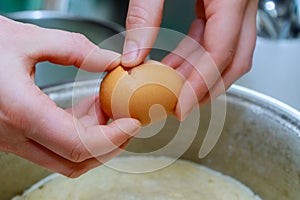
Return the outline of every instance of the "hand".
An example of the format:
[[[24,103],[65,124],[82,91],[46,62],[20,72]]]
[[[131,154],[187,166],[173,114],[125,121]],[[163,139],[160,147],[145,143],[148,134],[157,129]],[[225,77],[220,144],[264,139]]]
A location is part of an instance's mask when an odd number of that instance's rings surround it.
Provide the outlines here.
[[[0,150],[18,155],[50,170],[72,177],[76,177],[89,170],[116,156],[140,128],[140,123],[133,119],[119,119],[106,126],[107,118],[100,109],[98,97],[88,97],[73,108],[66,110],[60,108],[34,84],[34,76],[35,66],[38,62],[47,61],[64,65],[74,65],[88,71],[102,71],[116,67],[120,62],[120,55],[110,51],[101,49],[80,34],[51,29],[45,29],[32,25],[15,22],[0,16],[0,54],[1,60],[0,71]]]
[[[253,0],[229,1],[225,1],[213,0],[209,1],[203,0],[198,0],[195,7],[197,17],[192,24],[188,35],[177,47],[174,51],[161,61],[176,69],[186,80],[182,89],[176,109],[176,114],[179,119],[183,120],[199,102],[201,104],[207,103],[225,91],[233,83],[244,74],[249,71],[251,67],[256,38],[256,14],[258,1]],[[139,0],[131,0],[129,7],[126,26],[127,30],[149,27],[157,27],[160,25],[164,0],[145,1]],[[147,48],[153,44],[157,35],[157,31],[145,31],[142,37],[137,37],[138,34],[134,34],[129,31],[126,35],[122,64],[129,67],[135,66],[144,60],[150,50]]]

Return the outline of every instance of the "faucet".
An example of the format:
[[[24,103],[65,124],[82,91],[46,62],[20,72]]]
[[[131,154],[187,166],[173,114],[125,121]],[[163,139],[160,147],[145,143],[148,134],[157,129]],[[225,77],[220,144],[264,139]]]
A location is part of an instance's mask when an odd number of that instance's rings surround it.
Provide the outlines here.
[[[69,8],[70,0],[44,0],[43,7],[43,9],[48,10],[54,10],[64,12],[68,12]]]
[[[258,35],[269,38],[274,39],[285,39],[298,37],[300,30],[300,9],[299,11],[300,0],[260,0],[259,3],[257,17],[257,25]]]

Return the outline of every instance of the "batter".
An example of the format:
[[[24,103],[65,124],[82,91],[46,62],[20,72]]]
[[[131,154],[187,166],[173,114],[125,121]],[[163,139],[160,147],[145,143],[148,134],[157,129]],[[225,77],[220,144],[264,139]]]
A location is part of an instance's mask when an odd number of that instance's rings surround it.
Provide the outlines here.
[[[76,179],[71,179],[58,175],[48,181],[35,189],[25,193],[22,197],[15,197],[14,200],[96,200],[100,199],[107,200],[134,200],[138,199],[145,200],[182,200],[186,199],[191,200],[259,200],[259,197],[253,194],[253,192],[237,181],[229,177],[200,165],[192,162],[182,160],[178,160],[170,166],[153,172],[140,174],[135,174],[118,171],[106,166],[99,167]],[[135,161],[142,161],[145,166],[154,165],[158,162],[166,161],[171,158],[163,157],[148,157],[137,156],[133,157],[125,157],[115,158],[112,162],[114,166],[121,166],[142,167],[140,166],[134,166]]]

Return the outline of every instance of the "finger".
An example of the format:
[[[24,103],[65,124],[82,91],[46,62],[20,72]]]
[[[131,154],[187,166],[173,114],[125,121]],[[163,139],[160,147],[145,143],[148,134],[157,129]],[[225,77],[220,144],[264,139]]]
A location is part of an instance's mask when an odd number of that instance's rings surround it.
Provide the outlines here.
[[[203,19],[201,20],[206,21],[206,16],[204,2],[203,0],[197,0],[195,8],[195,10],[196,15],[199,19]]]
[[[85,160],[81,162],[73,162],[64,158],[59,156],[59,155],[54,153],[46,148],[32,141],[25,142],[18,146],[19,149],[17,154],[21,157],[31,161],[51,171],[59,173],[68,177],[74,178],[79,176],[96,167],[108,161],[116,156],[121,153],[124,148],[126,147],[130,140],[128,140],[118,148],[102,156]]]
[[[203,20],[199,19],[195,19],[192,23],[188,34],[178,45],[173,52],[167,55],[162,61],[165,64],[174,68],[176,68],[181,64],[182,64],[187,57],[193,52],[197,49],[199,48],[201,39],[202,39],[203,35],[204,28],[204,24]]]
[[[23,143],[20,147],[20,149],[16,154],[19,156],[51,171],[59,173],[68,177],[75,178],[91,169],[96,167],[102,164],[100,161],[94,158],[89,159],[84,161],[80,163],[76,163],[62,157],[39,144],[32,141],[28,141],[27,143]]]
[[[220,78],[223,71],[232,61],[238,41],[244,15],[244,11],[246,6],[243,2],[239,4],[232,2],[227,4],[222,1],[217,4],[215,2],[211,2],[207,5],[203,4],[205,6],[206,10],[205,14],[207,19],[203,39],[203,45],[208,54],[205,54],[200,58],[198,63],[192,71],[183,87],[180,95],[178,101],[179,102],[176,107],[176,115],[180,120],[185,119],[200,99],[204,97],[206,93],[216,82]],[[220,37],[220,33],[224,33],[224,36]],[[190,98],[192,94],[197,98]],[[233,23],[228,23],[229,21]]]
[[[164,65],[160,62],[155,60],[147,60],[143,63],[146,64],[151,64],[160,65]]]
[[[67,111],[75,117],[77,118],[81,117],[85,115],[92,105],[94,105],[97,100],[97,97],[94,95],[90,95],[77,103],[76,105],[71,108],[66,109],[66,111]]]
[[[48,114],[44,114],[43,121],[37,119],[34,124],[31,123],[35,130],[26,136],[61,156],[74,162],[80,162],[89,158],[101,155],[111,151],[137,133],[140,128],[140,124],[137,120],[129,119],[121,119],[117,120],[108,126],[96,126],[86,127],[87,125],[60,109],[55,107],[51,108],[51,112],[43,110],[39,110]]]
[[[30,44],[27,49],[30,53],[30,57],[35,63],[43,61],[49,61],[53,63],[64,65],[73,65],[84,70],[92,72],[97,72],[109,70],[119,65],[120,61],[120,54],[107,50],[101,49],[94,44],[90,41],[83,35],[78,33],[74,33],[58,30],[53,29],[36,28],[30,30],[34,36],[34,45]]]
[[[102,110],[100,106],[99,97],[98,95],[92,95],[90,96],[85,98],[79,102],[71,108],[67,108],[69,109],[65,110],[75,117],[80,119],[80,120],[86,127],[101,124],[106,124],[109,118],[108,117]]]
[[[90,153],[93,157],[103,155],[115,149],[122,144],[127,140],[136,135],[140,129],[141,125],[137,120],[133,119],[123,119],[119,119],[114,121],[107,126],[97,126],[89,127],[85,130],[88,134],[84,133],[80,133],[80,138],[83,144],[87,148],[88,152],[84,157],[88,156]]]
[[[140,1],[142,0],[131,0],[129,4],[128,12],[126,20],[126,34],[124,46],[123,50],[122,63],[123,66],[130,67],[135,66],[143,62],[146,57],[149,53],[151,48],[154,44],[159,28],[162,19],[162,15],[164,0]]]
[[[189,76],[192,70],[197,64],[199,58],[204,54],[205,54],[205,50],[200,44],[203,37],[204,25],[202,20],[200,19],[195,19],[190,29],[189,36],[184,39],[175,50],[176,53],[169,54],[170,57],[167,56],[165,62],[169,63],[169,65],[178,65],[176,68],[177,72],[181,74],[186,80],[188,76]]]
[[[187,56],[183,62],[176,68],[176,71],[180,73],[185,79],[189,79],[188,78],[194,69],[195,68],[199,65],[199,59],[206,53],[204,49],[199,45],[198,44],[198,49],[195,49],[193,53],[192,51],[191,54]]]
[[[192,64],[193,67],[190,74],[187,78],[182,88],[179,96],[177,105],[175,111],[177,118],[181,120],[184,120],[192,110],[194,108],[207,92],[215,83],[221,76],[220,72],[212,59],[208,53],[199,54],[196,50],[189,58],[188,62]],[[198,55],[201,55],[200,59]]]
[[[210,1],[209,3],[203,4],[205,7],[205,13],[207,21],[206,20],[203,42],[204,47],[212,58],[217,66],[221,72],[230,64],[236,51],[238,39],[239,37],[243,21],[246,7],[246,1],[242,1],[238,3],[231,1]]]
[[[20,76],[14,86],[13,92],[7,90],[6,100],[12,104],[4,113],[10,120],[11,126],[20,127],[23,131],[24,137],[33,140],[57,154],[67,159],[75,162],[79,162],[88,158],[95,156],[101,155],[118,146],[125,141],[139,130],[141,124],[137,121],[132,119],[120,119],[108,126],[98,126],[89,127],[78,119],[67,112],[60,108],[34,84],[29,76]],[[117,123],[119,126],[113,125]]]
[[[117,156],[124,151],[124,149],[128,146],[129,142],[133,139],[131,138],[130,138],[117,148],[110,152],[104,155],[100,156],[99,155],[96,159],[102,163],[106,163],[107,162],[113,158]]]
[[[240,38],[240,40],[235,57],[230,67],[229,67],[223,72],[222,76],[210,91],[200,102],[201,105],[206,104],[217,97],[224,92],[224,87],[226,91],[236,80],[237,80],[251,69],[253,54],[255,46],[256,36],[256,21],[257,1],[250,1],[246,11]]]

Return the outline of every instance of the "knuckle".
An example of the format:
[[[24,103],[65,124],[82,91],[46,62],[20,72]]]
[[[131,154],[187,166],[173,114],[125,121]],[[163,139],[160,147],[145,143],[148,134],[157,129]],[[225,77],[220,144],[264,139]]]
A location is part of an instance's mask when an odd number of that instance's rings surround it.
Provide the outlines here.
[[[65,41],[69,41],[68,42],[67,46],[73,47],[70,49],[69,56],[67,59],[73,61],[76,66],[80,66],[82,63],[82,62],[86,56],[86,52],[88,52],[84,50],[88,48],[87,47],[92,50],[93,48],[93,43],[90,42],[86,36],[80,33],[72,32],[67,32],[68,35],[67,36],[69,39]],[[69,60],[68,62],[70,62]]]
[[[142,26],[143,25],[147,24],[148,21],[147,20],[149,17],[148,11],[142,7],[136,5],[131,7],[129,12],[128,13],[126,21],[126,27],[129,28],[138,28]]]
[[[210,52],[209,54],[211,57],[211,59],[219,70],[222,71],[229,66],[233,62],[235,54],[235,50],[233,49],[228,49],[226,50],[220,49],[213,52]]]
[[[71,151],[69,158],[72,162],[77,162],[77,163],[82,161],[86,158],[87,154],[87,151],[83,144],[80,142],[74,146]]]
[[[69,169],[62,173],[63,175],[69,178],[76,178],[82,175],[83,174],[85,173],[83,171],[79,171],[75,169]]]
[[[235,50],[233,49],[229,49],[226,53],[224,59],[224,64],[225,62],[227,66],[228,65],[233,61],[235,54]]]
[[[90,170],[101,165],[103,163],[98,161],[95,163],[88,161],[89,162],[83,161],[85,162],[77,163],[73,163],[67,167],[63,169],[64,170],[60,173],[63,175],[70,178],[76,178],[84,174]]]
[[[71,42],[76,46],[79,46],[77,45],[82,46],[84,44],[88,44],[90,42],[85,35],[81,34],[82,33],[71,32],[70,35],[71,33],[71,38],[72,38]]]
[[[240,71],[239,72],[240,76],[241,76],[247,73],[251,70],[252,66],[252,61],[249,61],[248,64],[244,65],[241,67],[240,66]]]

